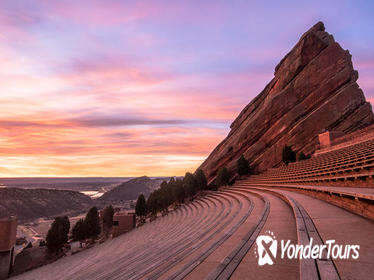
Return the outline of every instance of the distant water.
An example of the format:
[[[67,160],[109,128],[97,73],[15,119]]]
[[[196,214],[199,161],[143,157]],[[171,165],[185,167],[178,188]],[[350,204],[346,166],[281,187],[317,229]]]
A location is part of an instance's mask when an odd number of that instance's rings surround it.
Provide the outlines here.
[[[86,195],[91,197],[92,198],[98,198],[102,196],[105,192],[95,191],[79,191],[82,193]]]
[[[0,178],[0,188],[4,188],[6,187],[10,188],[17,187],[15,188],[34,189],[46,189],[69,190],[78,191],[94,198],[98,198],[106,192],[117,186],[122,183],[128,181],[132,179],[132,177],[106,177],[97,177],[77,178],[71,177],[69,178]]]
[[[128,181],[136,177],[57,177],[49,177],[51,178],[41,177],[36,178],[31,176],[30,178],[0,178],[0,188],[4,188],[6,187],[10,188],[14,187],[28,189],[39,189],[37,188],[46,189],[71,190],[78,191],[93,198],[98,198],[108,191],[112,189],[120,184]],[[151,179],[162,178],[166,178],[164,177],[150,177]]]

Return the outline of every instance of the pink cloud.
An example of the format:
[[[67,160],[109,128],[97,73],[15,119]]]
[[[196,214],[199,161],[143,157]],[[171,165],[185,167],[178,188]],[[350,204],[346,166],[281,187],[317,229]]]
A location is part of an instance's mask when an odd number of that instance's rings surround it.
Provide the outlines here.
[[[366,59],[362,59],[357,61],[354,61],[354,67],[358,69],[359,71],[374,70],[374,59],[370,58]]]
[[[82,24],[104,26],[121,24],[144,19],[151,20],[157,20],[158,22],[169,21],[182,21],[195,23],[197,19],[204,20],[208,11],[210,16],[210,21],[214,20],[218,24],[223,24],[223,20],[227,19],[228,14],[222,12],[223,5],[212,5],[201,3],[198,5],[191,5],[178,1],[109,1],[92,0],[94,1],[59,1],[55,2],[47,1],[43,1],[43,8],[50,13],[56,14],[65,19]],[[189,15],[187,18],[186,13]]]
[[[82,5],[82,1],[78,2],[74,1],[59,1],[55,2],[47,1],[43,1],[44,7],[47,11],[67,20],[70,20],[77,23],[81,23],[91,25],[98,25],[102,26],[120,24],[144,18],[147,12],[143,5],[138,2],[118,1],[103,1],[95,0],[93,1],[89,1],[84,5]]]

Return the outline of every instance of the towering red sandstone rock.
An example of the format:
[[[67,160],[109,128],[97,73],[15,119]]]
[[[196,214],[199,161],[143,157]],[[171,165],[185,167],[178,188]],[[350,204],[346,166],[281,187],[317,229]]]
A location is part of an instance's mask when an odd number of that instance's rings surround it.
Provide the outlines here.
[[[225,166],[233,172],[236,161],[242,153],[258,172],[277,165],[281,162],[281,155],[284,145],[291,145],[295,151],[307,154],[313,153],[318,142],[318,134],[325,130],[339,130],[345,132],[351,132],[374,123],[374,117],[370,103],[366,102],[364,95],[356,82],[359,74],[353,68],[349,51],[343,50],[330,34],[326,33],[323,22],[319,22],[302,36],[297,44],[280,62],[275,69],[274,77],[261,93],[246,106],[232,124],[230,133],[213,151],[201,166],[209,180],[213,179],[221,167]]]

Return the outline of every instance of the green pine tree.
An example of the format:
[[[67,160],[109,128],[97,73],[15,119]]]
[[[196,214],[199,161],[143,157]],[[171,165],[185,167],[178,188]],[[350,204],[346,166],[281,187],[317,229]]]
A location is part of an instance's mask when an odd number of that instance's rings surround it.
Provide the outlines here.
[[[137,200],[137,202],[135,208],[135,212],[137,216],[143,216],[147,215],[147,206],[145,198],[143,194],[140,194]]]
[[[84,240],[87,236],[84,220],[83,219],[79,219],[74,226],[72,230],[72,236],[73,240],[78,241]]]
[[[205,175],[203,171],[204,170],[198,169],[195,174],[195,180],[199,191],[200,190],[206,190],[207,188],[207,180]]]
[[[87,237],[94,238],[98,236],[101,232],[101,229],[99,216],[98,211],[96,207],[92,207],[88,212],[86,216],[84,221]]]
[[[103,228],[107,231],[111,228],[113,224],[113,220],[114,210],[112,205],[108,205],[110,206],[105,207],[103,211]]]
[[[185,196],[185,192],[183,188],[183,181],[180,179],[176,179],[173,185],[172,191],[173,201],[177,201],[180,203],[182,203],[184,200]]]
[[[68,235],[70,228],[70,223],[68,217],[64,216],[65,217],[56,217],[49,230],[46,237],[46,241],[48,249],[50,252],[54,252],[58,253],[66,242],[68,241]]]
[[[239,159],[237,161],[237,172],[240,176],[249,174],[250,170],[250,166],[248,161],[242,154]]]
[[[308,158],[303,152],[300,152],[298,155],[298,161],[300,161],[304,160]]]
[[[183,182],[183,188],[185,193],[187,197],[191,197],[195,195],[197,192],[197,183],[194,176],[190,173],[188,171],[185,175]]]
[[[282,152],[282,161],[286,164],[290,163],[291,162],[295,162],[296,160],[296,154],[292,149],[290,146],[285,145]]]
[[[229,184],[230,176],[230,175],[227,168],[225,167],[224,167],[219,170],[219,171],[216,178],[216,186],[224,186]]]

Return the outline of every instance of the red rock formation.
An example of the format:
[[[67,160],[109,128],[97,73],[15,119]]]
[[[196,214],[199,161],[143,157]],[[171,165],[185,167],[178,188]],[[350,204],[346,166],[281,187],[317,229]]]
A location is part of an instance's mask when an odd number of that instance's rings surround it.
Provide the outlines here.
[[[318,142],[318,134],[325,130],[339,130],[345,132],[351,132],[374,123],[374,117],[370,103],[366,102],[364,95],[356,82],[359,74],[353,68],[349,51],[343,50],[330,34],[326,33],[323,22],[319,22],[302,36],[297,44],[281,61],[275,68],[274,77],[261,93],[246,106],[232,124],[230,133],[213,151],[201,166],[210,181],[214,178],[221,167],[225,166],[231,171],[235,170],[236,161],[242,153],[250,162],[257,172],[263,171],[280,163],[282,150],[285,144],[290,145],[295,151],[307,154],[313,153]]]

